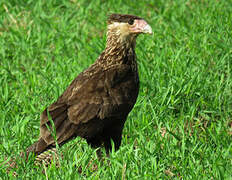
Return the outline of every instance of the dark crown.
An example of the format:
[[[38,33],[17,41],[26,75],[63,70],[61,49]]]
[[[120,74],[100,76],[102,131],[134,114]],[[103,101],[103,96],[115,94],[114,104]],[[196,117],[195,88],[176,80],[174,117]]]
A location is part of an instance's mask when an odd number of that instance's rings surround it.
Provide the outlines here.
[[[126,23],[132,20],[138,19],[142,19],[142,18],[137,16],[126,14],[111,14],[108,19],[108,22],[109,24],[113,22],[124,22]]]

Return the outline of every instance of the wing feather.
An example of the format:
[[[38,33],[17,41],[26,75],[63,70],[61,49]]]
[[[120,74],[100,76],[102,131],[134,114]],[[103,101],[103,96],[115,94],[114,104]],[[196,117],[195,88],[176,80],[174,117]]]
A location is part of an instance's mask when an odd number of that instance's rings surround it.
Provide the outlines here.
[[[88,123],[92,120],[109,118],[114,116],[121,115],[120,111],[126,108],[119,100],[115,100],[111,95],[111,88],[115,87],[122,82],[122,81],[128,73],[128,68],[123,67],[117,67],[120,71],[113,69],[109,71],[100,71],[91,76],[84,76],[82,72],[71,84],[63,94],[59,97],[57,101],[44,110],[41,116],[41,120],[40,135],[48,145],[54,144],[54,139],[50,131],[47,127],[47,125],[51,128],[52,126],[48,114],[49,113],[51,118],[54,123],[56,130],[56,136],[59,144],[67,140],[78,133],[75,131],[83,124]],[[121,91],[115,96],[120,96]]]

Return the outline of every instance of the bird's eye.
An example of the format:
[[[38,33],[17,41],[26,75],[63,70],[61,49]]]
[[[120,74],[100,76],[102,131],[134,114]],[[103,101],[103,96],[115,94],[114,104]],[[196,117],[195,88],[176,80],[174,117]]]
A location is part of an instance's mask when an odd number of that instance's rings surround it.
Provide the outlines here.
[[[128,24],[133,25],[134,21],[135,20],[131,19],[128,21]]]

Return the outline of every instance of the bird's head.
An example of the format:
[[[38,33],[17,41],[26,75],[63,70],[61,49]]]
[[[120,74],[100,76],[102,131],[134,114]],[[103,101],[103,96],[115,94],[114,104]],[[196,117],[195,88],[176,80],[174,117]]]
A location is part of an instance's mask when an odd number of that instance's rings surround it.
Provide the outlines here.
[[[120,40],[121,42],[129,40],[130,41],[131,41],[135,40],[138,35],[142,33],[145,33],[152,34],[152,29],[148,23],[142,18],[133,15],[121,14],[111,14],[108,19],[108,26],[107,37],[109,38],[110,36],[117,37],[117,40]]]

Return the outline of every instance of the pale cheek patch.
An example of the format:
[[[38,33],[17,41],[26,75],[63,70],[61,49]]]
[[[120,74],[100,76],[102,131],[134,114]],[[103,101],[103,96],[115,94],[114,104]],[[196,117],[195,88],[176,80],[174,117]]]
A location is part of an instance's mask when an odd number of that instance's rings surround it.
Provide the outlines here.
[[[120,22],[122,23],[116,22],[113,23],[108,26],[108,30],[110,30],[112,34],[113,31],[116,35],[125,35],[129,33],[128,25],[129,24],[125,23]]]

